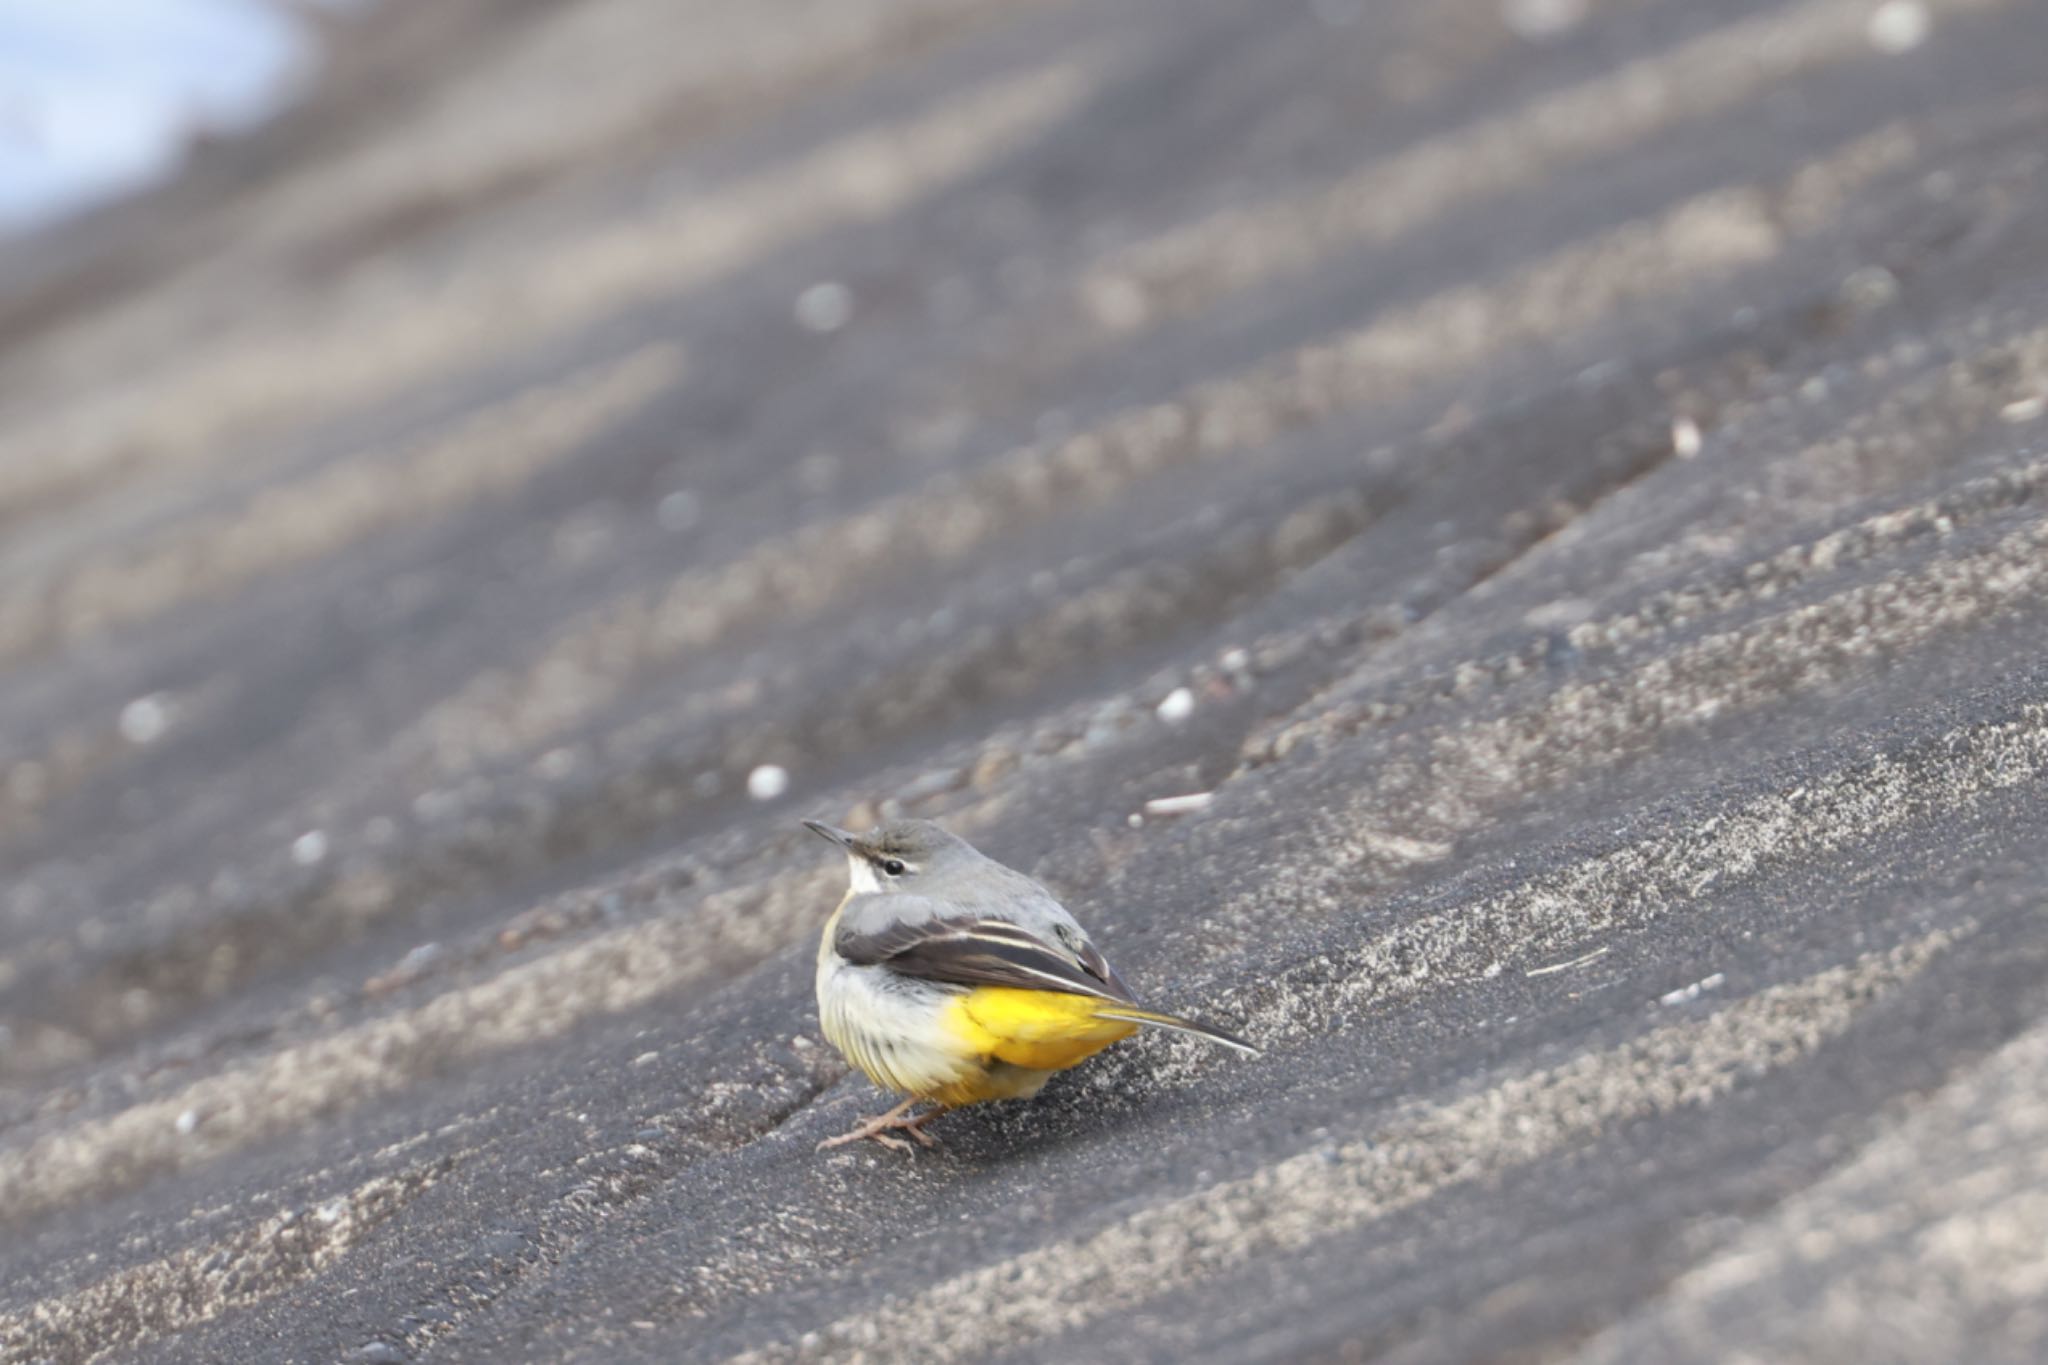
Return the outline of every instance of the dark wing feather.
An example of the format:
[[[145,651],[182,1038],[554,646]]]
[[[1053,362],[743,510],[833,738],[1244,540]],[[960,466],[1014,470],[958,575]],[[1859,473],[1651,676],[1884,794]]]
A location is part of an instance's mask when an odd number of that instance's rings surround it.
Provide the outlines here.
[[[872,933],[859,933],[842,926],[834,942],[838,952],[853,964],[882,966],[906,976],[957,985],[996,985],[1067,992],[1135,1004],[1127,988],[1091,945],[1082,950],[1079,963],[1016,924],[999,920],[956,918],[894,924]]]
[[[1082,968],[1107,986],[1114,997],[1132,1003],[1137,1003],[1136,998],[1119,975],[1092,943],[1084,943],[1078,951]]]

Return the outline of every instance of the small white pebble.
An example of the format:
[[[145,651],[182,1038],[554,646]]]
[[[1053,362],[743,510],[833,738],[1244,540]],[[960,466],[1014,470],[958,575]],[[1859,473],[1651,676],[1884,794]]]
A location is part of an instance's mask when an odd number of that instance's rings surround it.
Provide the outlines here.
[[[665,495],[658,503],[656,509],[657,522],[663,530],[673,533],[680,533],[695,527],[702,514],[701,498],[687,490],[678,490]]]
[[[1168,797],[1155,798],[1145,802],[1144,813],[1150,815],[1175,815],[1196,812],[1206,808],[1213,800],[1214,792],[1202,792]]]
[[[432,967],[446,954],[440,943],[430,941],[415,946],[403,956],[397,966],[397,971],[408,976],[418,975]]]
[[[1086,289],[1085,300],[1098,325],[1108,330],[1119,332],[1131,331],[1143,325],[1149,314],[1150,308],[1145,292],[1137,282],[1122,274],[1094,279]]]
[[[1175,688],[1160,701],[1156,709],[1159,719],[1170,724],[1177,724],[1191,716],[1195,707],[1195,697],[1190,689],[1184,686]]]
[[[2000,411],[2001,420],[2016,425],[2039,419],[2048,408],[2048,397],[2037,395],[2007,403]]]
[[[656,1063],[659,1059],[660,1054],[654,1050],[638,1054],[633,1060],[632,1065],[636,1067],[644,1067]]]
[[[199,1115],[196,1109],[186,1109],[179,1114],[175,1121],[175,1129],[181,1135],[189,1135],[195,1131],[199,1122]]]
[[[747,777],[747,790],[751,799],[760,802],[771,801],[781,796],[787,791],[790,779],[787,770],[779,765],[763,764],[753,769]]]
[[[1668,1007],[1689,1002],[1697,998],[1704,992],[1716,989],[1725,983],[1725,974],[1718,972],[1684,987],[1667,993],[1659,998],[1659,1005]]]
[[[290,853],[293,862],[302,867],[315,866],[327,857],[329,845],[327,836],[321,830],[312,830],[301,835],[292,842]]]
[[[315,1212],[316,1219],[323,1224],[332,1225],[342,1220],[348,1210],[348,1202],[342,1198],[336,1198],[318,1207]]]
[[[1587,10],[1586,0],[1503,0],[1501,8],[1502,19],[1511,31],[1525,40],[1535,42],[1553,38],[1578,26],[1585,19]]]
[[[1919,0],[1888,0],[1872,13],[1866,29],[1868,41],[1877,51],[1889,55],[1899,55],[1917,48],[1926,40],[1931,28],[1931,16],[1926,4]]]
[[[1223,671],[1233,674],[1243,673],[1248,669],[1250,661],[1248,651],[1234,647],[1225,651],[1219,658],[1219,666]]]
[[[1699,453],[1703,445],[1703,438],[1699,427],[1691,418],[1682,416],[1672,422],[1671,435],[1673,453],[1680,459],[1691,459]]]
[[[1127,817],[1126,822],[1128,827],[1135,829],[1144,827],[1144,816],[1139,812],[1131,812]]]
[[[171,712],[168,695],[162,693],[154,693],[136,699],[126,704],[119,714],[118,727],[123,739],[137,745],[148,745],[162,736],[170,724]]]
[[[1862,309],[1876,309],[1892,302],[1898,297],[1899,285],[1896,276],[1883,266],[1865,266],[1852,271],[1842,283],[1840,293],[1845,302]]]
[[[1531,627],[1544,630],[1563,629],[1578,625],[1588,620],[1596,610],[1596,604],[1583,597],[1566,597],[1539,604],[1527,610],[1523,616],[1524,623]]]
[[[794,317],[803,328],[817,334],[829,334],[842,328],[851,320],[854,300],[850,288],[836,281],[827,281],[810,286],[797,297]]]

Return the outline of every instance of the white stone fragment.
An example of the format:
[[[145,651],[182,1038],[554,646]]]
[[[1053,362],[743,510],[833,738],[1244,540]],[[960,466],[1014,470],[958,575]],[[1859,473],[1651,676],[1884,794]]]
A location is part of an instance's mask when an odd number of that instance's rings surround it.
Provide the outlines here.
[[[1725,983],[1725,974],[1718,972],[1682,988],[1669,992],[1659,998],[1659,1005],[1669,1007],[1686,1003],[1698,998],[1702,993],[1716,989]]]
[[[1576,27],[1585,20],[1587,12],[1587,0],[1503,0],[1501,11],[1503,21],[1512,32],[1527,41],[1536,42],[1554,38]]]
[[[1872,13],[1865,31],[1872,48],[1887,55],[1899,55],[1919,47],[1926,39],[1931,29],[1932,19],[1927,5],[1920,0],[1888,0]]]
[[[1166,797],[1154,798],[1145,802],[1144,813],[1148,815],[1166,816],[1190,813],[1205,809],[1213,800],[1214,792],[1202,792]]]
[[[832,333],[842,328],[851,320],[854,302],[852,292],[845,284],[835,281],[825,281],[808,287],[798,296],[795,306],[796,321],[806,330],[820,335]]]
[[[1160,701],[1155,711],[1159,719],[1170,724],[1177,724],[1191,716],[1195,708],[1195,697],[1190,689],[1184,686],[1175,688]]]
[[[118,729],[124,739],[139,746],[152,743],[163,735],[169,726],[171,718],[170,700],[165,693],[154,693],[132,700],[122,708],[118,720]]]
[[[747,777],[747,789],[749,797],[758,802],[770,801],[782,796],[788,789],[790,780],[788,771],[779,765],[763,764],[753,769]]]

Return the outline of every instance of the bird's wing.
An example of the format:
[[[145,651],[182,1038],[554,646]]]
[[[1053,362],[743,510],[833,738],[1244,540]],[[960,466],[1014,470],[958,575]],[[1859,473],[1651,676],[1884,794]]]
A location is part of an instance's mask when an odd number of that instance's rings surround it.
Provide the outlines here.
[[[1067,992],[1133,1004],[1135,999],[1096,949],[1082,938],[1072,951],[1051,943],[1009,919],[966,913],[945,914],[921,898],[895,893],[873,898],[889,904],[847,908],[834,941],[836,952],[855,965],[880,966],[906,976],[956,985],[994,985]]]

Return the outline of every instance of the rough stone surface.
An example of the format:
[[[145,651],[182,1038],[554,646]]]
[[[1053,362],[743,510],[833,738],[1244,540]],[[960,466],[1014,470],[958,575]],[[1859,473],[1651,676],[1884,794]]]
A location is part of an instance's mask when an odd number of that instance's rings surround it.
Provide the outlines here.
[[[2040,1360],[2048,1347],[2048,106],[2048,12],[2023,0],[1657,0],[1020,4],[984,0],[399,5],[342,42],[339,80],[254,142],[207,149],[186,182],[0,256],[0,1354],[11,1361]],[[798,818],[860,824],[896,811],[938,817],[1063,891],[1147,997],[1239,1027],[1267,1048],[1257,1062],[1149,1036],[1059,1079],[1038,1101],[946,1117],[936,1153],[813,1149],[878,1102],[817,1037],[806,963],[842,875]]]

